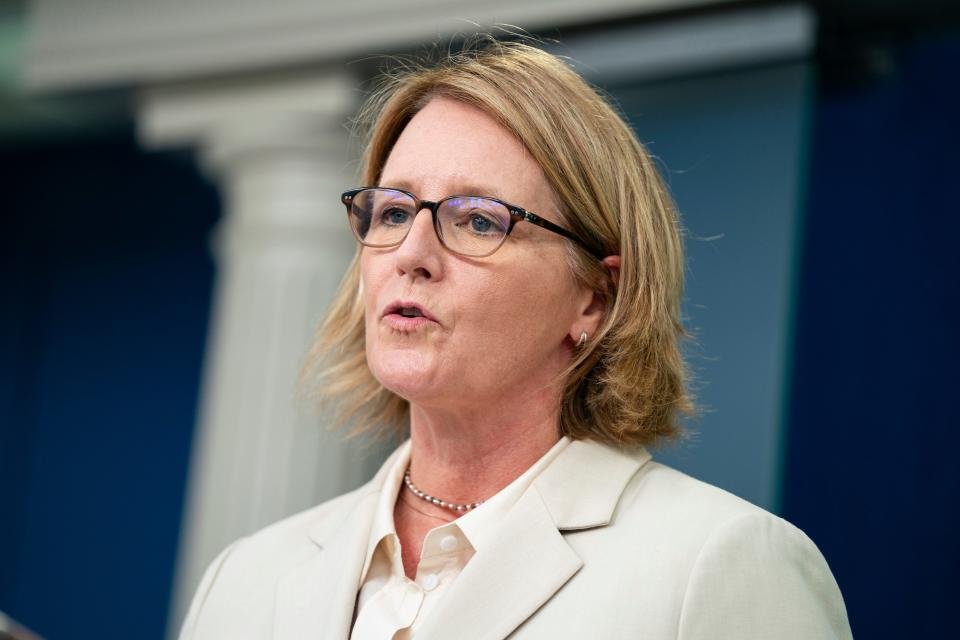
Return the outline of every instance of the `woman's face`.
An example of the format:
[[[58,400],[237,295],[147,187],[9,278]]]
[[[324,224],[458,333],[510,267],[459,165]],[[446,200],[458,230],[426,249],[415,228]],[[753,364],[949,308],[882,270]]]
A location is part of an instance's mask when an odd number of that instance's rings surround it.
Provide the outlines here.
[[[507,398],[526,397],[544,388],[569,362],[574,338],[585,328],[592,335],[596,323],[582,314],[591,306],[592,292],[575,284],[566,260],[565,238],[522,221],[494,254],[483,258],[466,258],[443,248],[433,229],[430,211],[423,208],[415,218],[408,236],[400,246],[386,249],[363,248],[361,257],[368,366],[381,384],[416,405],[449,409],[491,407]],[[423,200],[437,201],[449,195],[492,195],[562,225],[551,189],[539,167],[518,140],[479,109],[440,96],[431,100],[404,129],[384,166],[380,186],[407,190]],[[417,306],[425,318],[405,319],[396,306]]]

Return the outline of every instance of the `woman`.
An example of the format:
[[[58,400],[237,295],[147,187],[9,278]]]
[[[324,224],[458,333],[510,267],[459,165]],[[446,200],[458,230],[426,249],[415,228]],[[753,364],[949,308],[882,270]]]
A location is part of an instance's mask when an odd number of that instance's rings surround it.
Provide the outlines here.
[[[585,82],[558,59],[524,44],[495,44],[392,78],[367,107],[372,127],[362,166],[362,187],[342,194],[350,226],[361,245],[311,354],[324,396],[336,399],[343,419],[410,434],[366,486],[266,529],[225,549],[206,573],[182,630],[183,638],[606,638],[850,638],[840,592],[822,556],[802,531],[752,505],[652,461],[645,447],[677,435],[679,415],[691,410],[678,345],[683,266],[678,216],[650,158],[620,117]]]

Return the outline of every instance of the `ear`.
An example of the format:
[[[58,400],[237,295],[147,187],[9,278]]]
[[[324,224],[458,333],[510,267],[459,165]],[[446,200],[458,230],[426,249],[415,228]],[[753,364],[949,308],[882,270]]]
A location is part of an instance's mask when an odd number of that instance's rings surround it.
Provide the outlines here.
[[[569,334],[570,338],[574,344],[578,344],[584,331],[587,335],[587,341],[595,335],[603,319],[608,301],[598,292],[590,290],[585,290],[581,302],[580,312],[570,329]],[[608,271],[615,288],[619,286],[620,266],[620,255],[612,255],[604,258],[602,262]]]

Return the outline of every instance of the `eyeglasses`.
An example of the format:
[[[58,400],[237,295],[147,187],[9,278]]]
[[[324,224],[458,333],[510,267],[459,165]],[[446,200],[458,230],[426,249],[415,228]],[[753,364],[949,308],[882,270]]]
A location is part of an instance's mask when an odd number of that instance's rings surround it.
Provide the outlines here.
[[[351,230],[363,246],[378,248],[394,247],[402,243],[408,234],[419,211],[426,208],[431,211],[434,229],[441,244],[452,252],[469,257],[487,257],[499,249],[518,222],[526,221],[573,240],[600,260],[601,255],[570,231],[521,208],[491,197],[452,195],[435,202],[420,199],[408,192],[390,188],[366,187],[348,190],[342,194],[341,200],[346,207]]]

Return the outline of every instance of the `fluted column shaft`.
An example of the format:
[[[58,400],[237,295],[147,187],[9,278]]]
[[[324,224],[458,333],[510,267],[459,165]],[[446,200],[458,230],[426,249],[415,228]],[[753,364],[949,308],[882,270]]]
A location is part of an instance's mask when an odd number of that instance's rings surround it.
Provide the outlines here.
[[[300,77],[210,86],[196,85],[145,93],[141,115],[141,136],[148,146],[194,144],[203,166],[221,186],[225,212],[212,240],[217,272],[201,403],[191,462],[169,632],[175,632],[206,564],[232,540],[356,486],[369,477],[380,460],[377,451],[360,451],[324,430],[323,419],[304,411],[297,397],[297,377],[315,329],[356,247],[337,196],[354,182],[352,157],[344,124],[354,107],[352,86],[347,77]]]

